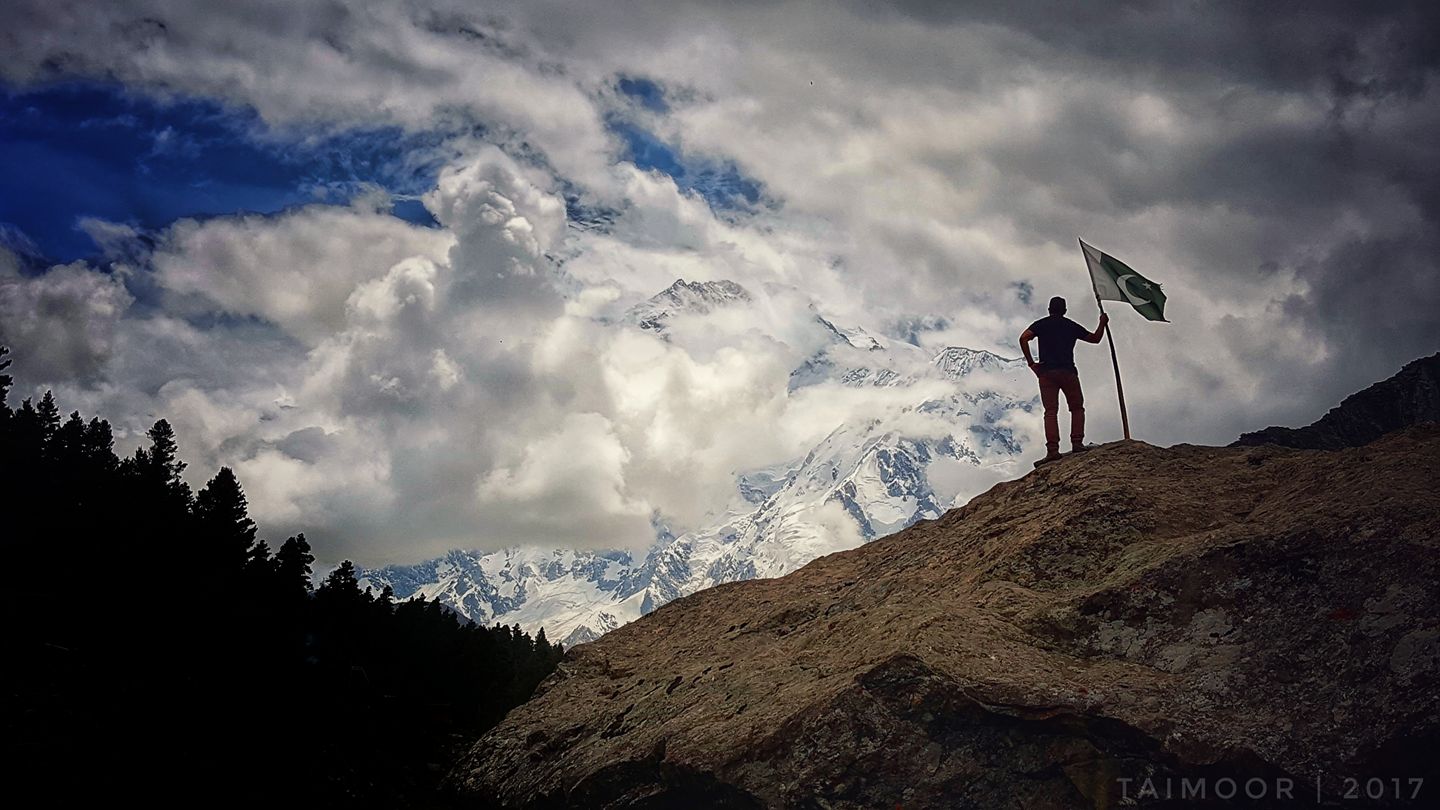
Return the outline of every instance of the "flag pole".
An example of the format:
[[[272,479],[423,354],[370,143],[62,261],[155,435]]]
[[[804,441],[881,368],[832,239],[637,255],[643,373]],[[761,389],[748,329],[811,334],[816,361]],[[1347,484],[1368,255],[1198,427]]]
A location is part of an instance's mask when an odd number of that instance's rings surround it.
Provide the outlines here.
[[[1105,329],[1115,375],[1124,440],[1131,440],[1127,411],[1124,398],[1123,387],[1114,341],[1107,321]],[[1088,256],[1086,259],[1087,274],[1092,278],[1092,288],[1098,308],[1104,314],[1103,304],[1099,296],[1093,273],[1090,269]],[[1085,257],[1083,240],[1078,240],[1082,246],[1082,257]]]

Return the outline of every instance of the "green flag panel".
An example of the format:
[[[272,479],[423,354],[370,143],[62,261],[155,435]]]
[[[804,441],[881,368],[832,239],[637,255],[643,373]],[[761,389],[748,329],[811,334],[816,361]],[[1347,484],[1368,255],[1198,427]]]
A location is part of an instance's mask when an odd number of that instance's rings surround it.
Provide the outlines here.
[[[1159,284],[1147,279],[1119,260],[1087,244],[1080,242],[1098,299],[1126,302],[1144,317],[1153,321],[1165,321],[1164,312],[1166,297]]]

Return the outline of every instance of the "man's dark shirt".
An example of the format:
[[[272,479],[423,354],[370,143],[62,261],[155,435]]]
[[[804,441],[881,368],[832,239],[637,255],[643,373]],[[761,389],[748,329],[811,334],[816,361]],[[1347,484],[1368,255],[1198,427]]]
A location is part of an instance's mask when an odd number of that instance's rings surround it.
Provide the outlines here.
[[[1039,364],[1048,369],[1067,370],[1074,371],[1073,349],[1077,340],[1090,334],[1089,330],[1062,315],[1051,315],[1032,324],[1029,329],[1039,340]]]

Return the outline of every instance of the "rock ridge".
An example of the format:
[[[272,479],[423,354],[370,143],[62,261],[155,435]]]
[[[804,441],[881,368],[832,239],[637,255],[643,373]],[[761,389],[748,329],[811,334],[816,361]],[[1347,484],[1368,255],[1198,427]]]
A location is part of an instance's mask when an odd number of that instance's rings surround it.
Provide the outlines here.
[[[1395,375],[1348,397],[1314,423],[1301,429],[1274,426],[1244,434],[1231,446],[1252,446],[1268,444],[1311,449],[1337,449],[1364,445],[1387,433],[1412,425],[1440,422],[1440,353],[1410,362]]]
[[[1256,780],[1272,789],[1283,780],[1338,803],[1347,778],[1423,778],[1440,790],[1433,752],[1440,735],[1440,509],[1440,428],[1420,425],[1361,447],[1325,452],[1271,446],[1222,448],[1115,442],[998,485],[959,509],[851,551],[828,555],[783,578],[726,584],[683,598],[570,653],[536,695],[475,744],[451,774],[452,785],[465,796],[511,807],[1085,807],[1164,804],[1135,792],[1141,780]]]

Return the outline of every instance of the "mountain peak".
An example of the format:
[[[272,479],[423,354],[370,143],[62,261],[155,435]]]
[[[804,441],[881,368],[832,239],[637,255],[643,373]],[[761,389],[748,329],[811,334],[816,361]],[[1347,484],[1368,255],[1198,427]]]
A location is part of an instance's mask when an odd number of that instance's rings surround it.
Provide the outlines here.
[[[625,319],[638,325],[643,329],[662,330],[666,320],[680,313],[707,314],[717,309],[752,302],[753,298],[747,290],[736,282],[725,280],[691,282],[679,278],[668,287],[630,310]]]
[[[1409,362],[1394,376],[1349,396],[1314,423],[1303,428],[1269,427],[1259,431],[1243,434],[1233,445],[1240,446],[1270,444],[1309,449],[1335,449],[1365,444],[1388,432],[1411,425],[1440,421],[1440,353]]]
[[[860,327],[842,328],[838,327],[832,322],[817,312],[812,304],[811,308],[816,323],[829,333],[831,342],[869,351],[883,351],[887,345]]]
[[[1019,359],[1005,358],[988,351],[956,346],[951,346],[942,350],[935,355],[931,363],[947,377],[957,379],[976,371],[997,371],[1017,367],[1023,362]]]
[[[947,807],[961,795],[973,806],[1010,806],[1019,797],[1074,808],[1119,804],[1123,780],[1143,780],[1286,778],[1340,798],[1346,782],[1392,772],[1435,781],[1440,672],[1440,490],[1440,427],[1414,427],[1360,448],[1323,452],[1282,448],[1155,447],[1137,442],[1115,442],[996,486],[965,506],[881,540],[823,557],[783,578],[740,582],[696,593],[571,651],[538,694],[477,742],[453,774],[460,789],[508,807],[599,806],[679,806],[699,794],[728,806]]]
[[[664,297],[678,301],[689,299],[732,300],[750,301],[751,297],[743,287],[734,281],[724,280],[689,282],[682,278],[678,278],[666,289],[650,299],[653,300]]]

